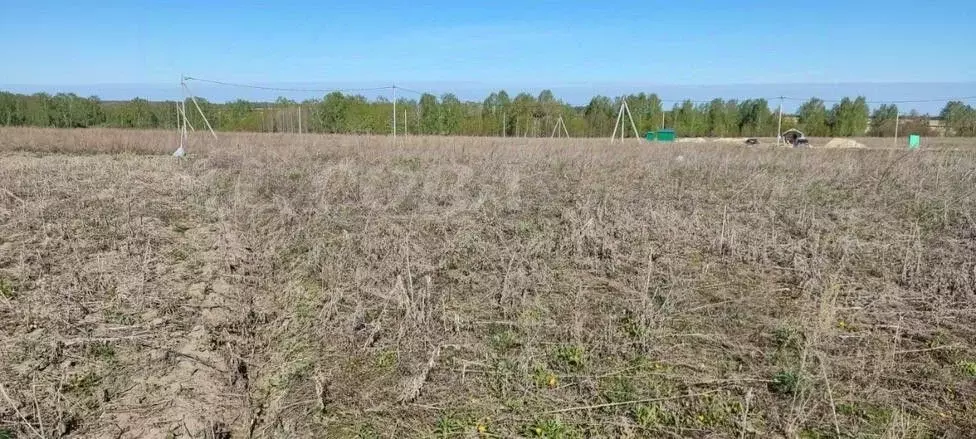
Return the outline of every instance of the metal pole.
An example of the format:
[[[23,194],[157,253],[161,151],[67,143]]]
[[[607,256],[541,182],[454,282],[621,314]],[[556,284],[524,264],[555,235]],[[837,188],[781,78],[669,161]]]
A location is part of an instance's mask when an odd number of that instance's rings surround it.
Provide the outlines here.
[[[298,110],[298,133],[301,134],[302,132],[302,108],[300,104],[299,103]]]

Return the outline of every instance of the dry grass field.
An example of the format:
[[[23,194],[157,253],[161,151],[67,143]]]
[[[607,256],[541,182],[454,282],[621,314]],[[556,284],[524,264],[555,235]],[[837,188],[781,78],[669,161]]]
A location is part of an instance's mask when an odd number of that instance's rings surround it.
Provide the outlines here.
[[[395,145],[386,137],[223,134],[217,142],[197,134],[187,159],[170,157],[176,138],[174,132],[0,129],[0,438],[484,437],[972,438],[976,431],[976,153],[972,139],[946,141],[938,151],[777,149],[724,144],[608,145],[607,141],[412,137]]]

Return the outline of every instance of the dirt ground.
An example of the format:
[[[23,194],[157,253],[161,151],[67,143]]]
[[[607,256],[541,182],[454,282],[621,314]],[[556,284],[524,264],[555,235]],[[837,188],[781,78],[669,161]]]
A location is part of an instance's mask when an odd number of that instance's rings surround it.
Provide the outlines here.
[[[609,145],[607,141],[416,137],[398,141],[382,137],[223,134],[215,143],[197,135],[186,159],[171,158],[176,135],[165,132],[0,129],[0,438],[61,437],[512,437],[963,438],[976,432],[976,154],[973,139],[954,139],[941,150],[796,150],[723,144]]]

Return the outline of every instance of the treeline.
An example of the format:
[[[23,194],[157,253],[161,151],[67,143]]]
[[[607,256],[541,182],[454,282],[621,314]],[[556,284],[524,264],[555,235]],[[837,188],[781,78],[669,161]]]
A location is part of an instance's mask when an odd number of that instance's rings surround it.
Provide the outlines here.
[[[398,133],[414,134],[545,137],[550,136],[560,116],[573,137],[608,137],[613,129],[622,99],[596,96],[585,106],[571,106],[545,89],[537,97],[523,92],[513,98],[504,91],[493,93],[482,102],[466,102],[449,93],[439,97],[425,93],[417,99],[399,99],[396,104]],[[362,96],[334,92],[323,97],[299,102],[281,98],[274,102],[250,102],[241,100],[219,104],[198,97],[195,104],[188,99],[186,106],[190,124],[199,130],[206,126],[195,105],[206,115],[214,129],[224,131],[289,132],[382,134],[391,132],[393,103],[383,98],[369,100]],[[70,128],[99,127],[176,129],[178,117],[175,101],[152,102],[142,99],[120,102],[67,94],[39,94],[28,95],[0,92],[0,125]],[[657,95],[641,93],[625,97],[639,132],[667,128],[675,129],[680,136],[776,136],[779,119],[777,111],[766,99],[729,100],[717,99],[707,102],[684,101],[667,108]],[[813,98],[801,105],[795,115],[784,115],[782,129],[799,128],[810,136],[892,136],[897,122],[899,132],[930,135],[929,118],[914,111],[905,116],[895,105],[882,105],[871,111],[864,97],[842,99],[830,107],[822,100]],[[976,136],[976,109],[962,102],[948,102],[940,114],[947,135]]]

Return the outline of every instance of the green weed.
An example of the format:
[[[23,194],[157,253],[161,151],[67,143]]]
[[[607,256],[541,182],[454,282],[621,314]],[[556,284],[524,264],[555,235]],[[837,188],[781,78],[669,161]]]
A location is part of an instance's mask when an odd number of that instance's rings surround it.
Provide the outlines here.
[[[561,439],[577,437],[572,428],[562,422],[559,418],[554,419],[539,420],[526,428],[524,434],[529,437],[552,439]]]
[[[66,393],[88,393],[101,382],[101,378],[93,372],[88,372],[81,374],[72,376],[68,380],[64,388]]]
[[[776,393],[784,395],[795,395],[798,393],[800,384],[800,378],[796,373],[787,371],[780,371],[774,375],[769,385],[770,390]]]
[[[674,415],[659,404],[654,403],[652,404],[640,404],[635,406],[631,411],[631,416],[638,425],[643,428],[656,428],[660,426],[673,426],[676,422]]]
[[[559,383],[558,376],[553,373],[553,372],[542,366],[537,366],[533,372],[533,380],[536,386],[542,388],[553,388],[557,387]]]
[[[377,368],[385,369],[389,369],[397,365],[399,358],[397,351],[393,350],[388,350],[380,353],[376,361]]]
[[[970,377],[976,378],[976,361],[961,361],[957,364],[963,372],[965,374]]]
[[[585,364],[584,352],[583,348],[575,345],[564,345],[557,348],[553,356],[556,367],[566,370],[577,370],[582,369]]]
[[[621,328],[628,337],[633,340],[642,340],[648,335],[648,328],[642,323],[638,317],[632,313],[628,312],[623,318],[621,322]]]
[[[292,181],[298,181],[304,178],[305,174],[301,171],[297,170],[292,170],[287,173],[287,178]]]
[[[533,236],[540,230],[538,226],[533,222],[525,220],[519,220],[516,224],[515,232],[518,236],[522,236],[526,237]]]
[[[508,359],[499,359],[493,363],[493,375],[495,378],[488,381],[487,383],[490,392],[494,395],[503,398],[512,392],[516,391],[519,384],[523,379],[522,372],[519,368],[518,364]]]
[[[11,299],[15,298],[16,294],[16,290],[13,281],[4,277],[0,277],[0,296],[7,299]]]
[[[105,310],[103,313],[105,322],[114,324],[123,325],[131,325],[135,324],[135,318],[132,316],[116,310]]]
[[[89,356],[97,358],[106,361],[114,361],[116,357],[116,353],[114,348],[111,344],[104,343],[89,344],[88,351]]]
[[[631,379],[625,376],[613,377],[607,380],[605,388],[601,393],[604,398],[610,402],[614,402],[629,401],[638,399],[638,391],[637,387]]]
[[[460,419],[447,415],[438,419],[434,431],[436,437],[440,438],[444,438],[463,437],[466,429],[466,422]]]
[[[377,433],[374,427],[370,424],[364,424],[359,427],[356,437],[359,439],[378,439],[381,437],[379,433]]]
[[[773,333],[774,344],[778,350],[787,351],[796,351],[801,348],[803,340],[803,334],[794,328],[784,327],[775,329]]]
[[[833,427],[815,427],[801,430],[798,434],[798,439],[836,439],[837,437],[836,433],[833,431]]]
[[[521,344],[517,332],[511,329],[505,329],[491,334],[490,343],[491,347],[496,351],[502,353],[506,352],[521,346]]]

